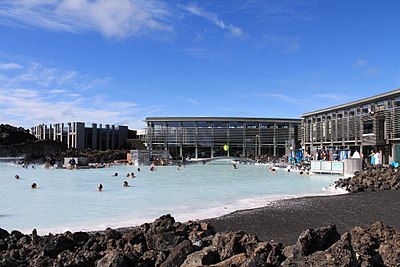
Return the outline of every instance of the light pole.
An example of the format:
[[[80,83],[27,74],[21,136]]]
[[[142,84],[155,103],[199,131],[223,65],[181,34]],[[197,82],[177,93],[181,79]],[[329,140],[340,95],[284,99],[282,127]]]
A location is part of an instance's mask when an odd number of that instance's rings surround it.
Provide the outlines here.
[[[255,150],[256,156],[255,154],[257,160],[259,157],[259,149],[258,147],[259,135],[256,135],[255,144]]]

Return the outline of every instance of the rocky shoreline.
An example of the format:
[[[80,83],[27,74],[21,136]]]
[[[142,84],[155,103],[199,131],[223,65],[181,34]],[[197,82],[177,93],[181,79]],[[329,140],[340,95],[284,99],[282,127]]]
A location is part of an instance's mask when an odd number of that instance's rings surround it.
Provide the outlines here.
[[[350,178],[340,179],[335,182],[335,186],[348,190],[350,192],[360,192],[365,190],[369,190],[373,191],[378,190],[400,190],[400,173],[397,168],[394,168],[390,166],[383,166],[371,168],[367,168],[360,172],[356,172],[354,176]]]
[[[38,236],[35,230],[30,235],[25,235],[17,231],[8,232],[0,228],[0,266],[96,266],[100,267],[105,266],[121,267],[128,266],[159,266],[164,267],[171,266],[181,266],[185,267],[198,266],[330,266],[395,266],[400,260],[400,233],[393,228],[381,222],[377,222],[366,228],[355,227],[349,232],[339,234],[334,224],[317,229],[308,228],[303,231],[294,245],[285,246],[273,241],[267,242],[261,241],[254,235],[247,234],[242,231],[228,232],[216,232],[213,226],[205,222],[192,222],[182,223],[176,222],[172,216],[165,215],[151,223],[132,228],[110,229],[100,232],[66,232],[62,234]]]
[[[130,228],[113,229],[97,232],[69,232],[39,236],[34,229],[31,234],[24,234],[15,230],[10,233],[0,228],[0,266],[112,266],[116,267],[133,266],[141,267],[154,266],[244,266],[265,266],[269,267],[280,266],[397,266],[400,261],[400,223],[400,199],[399,182],[400,176],[396,169],[383,167],[365,170],[348,179],[341,179],[335,183],[336,186],[346,188],[352,192],[367,191],[362,193],[283,200],[271,203],[264,208],[237,212],[217,218],[201,221],[181,223],[175,221],[171,215],[164,215],[153,222]]]

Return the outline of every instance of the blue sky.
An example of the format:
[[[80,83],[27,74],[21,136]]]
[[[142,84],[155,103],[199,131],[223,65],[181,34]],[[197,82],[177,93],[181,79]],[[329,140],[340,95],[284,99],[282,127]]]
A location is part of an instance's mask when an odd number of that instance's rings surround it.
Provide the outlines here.
[[[145,117],[164,116],[298,117],[303,113],[374,95],[400,87],[400,2],[363,0],[346,1],[332,0],[323,1],[281,0],[206,1],[112,0],[1,0],[0,5],[0,122],[28,128],[43,123],[78,121],[127,125],[133,129],[144,128]]]

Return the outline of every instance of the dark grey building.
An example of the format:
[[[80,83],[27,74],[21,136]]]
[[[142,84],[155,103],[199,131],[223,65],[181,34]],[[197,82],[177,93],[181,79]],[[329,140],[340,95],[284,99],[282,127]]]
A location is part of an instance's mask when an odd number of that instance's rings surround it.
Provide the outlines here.
[[[69,148],[85,149],[88,148],[96,150],[119,149],[125,147],[125,142],[128,137],[128,126],[115,126],[106,124],[103,129],[102,124],[92,124],[91,127],[86,127],[84,122],[70,122],[68,123],[59,123],[46,125],[42,124],[31,128],[31,133],[37,138],[41,140],[44,139],[58,140],[67,144]]]
[[[347,149],[360,151],[367,157],[372,149],[382,151],[382,157],[383,163],[388,163],[392,161],[400,161],[400,89],[396,89],[385,93],[344,104],[315,111],[303,114],[302,131],[302,144],[309,153],[313,153],[316,148],[331,148],[340,150]]]

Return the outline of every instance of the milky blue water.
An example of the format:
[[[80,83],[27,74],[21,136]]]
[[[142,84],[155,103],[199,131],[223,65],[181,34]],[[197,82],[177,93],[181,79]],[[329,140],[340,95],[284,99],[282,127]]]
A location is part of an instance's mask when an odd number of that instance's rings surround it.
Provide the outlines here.
[[[100,169],[75,170],[57,169],[45,169],[39,165],[25,169],[20,166],[7,163],[0,163],[0,227],[9,231],[15,229],[29,234],[34,227],[41,234],[83,230],[97,230],[109,227],[132,226],[152,221],[162,215],[169,213],[179,221],[202,219],[220,216],[238,210],[264,206],[273,200],[310,195],[333,194],[321,189],[340,177],[333,175],[301,175],[297,173],[280,170],[276,173],[269,173],[266,166],[238,165],[238,169],[233,169],[231,164],[198,164],[188,165],[177,170],[175,166],[159,167],[151,173],[148,166],[141,166],[141,172],[137,172],[137,167],[126,165]],[[97,186],[101,182],[105,188],[102,192],[97,192]],[[125,174],[135,172],[136,178],[127,178]],[[124,179],[129,182],[130,187],[122,187]],[[34,181],[38,185],[37,189],[29,188]],[[18,181],[13,177],[17,174],[21,177]],[[118,176],[112,176],[117,172]]]

